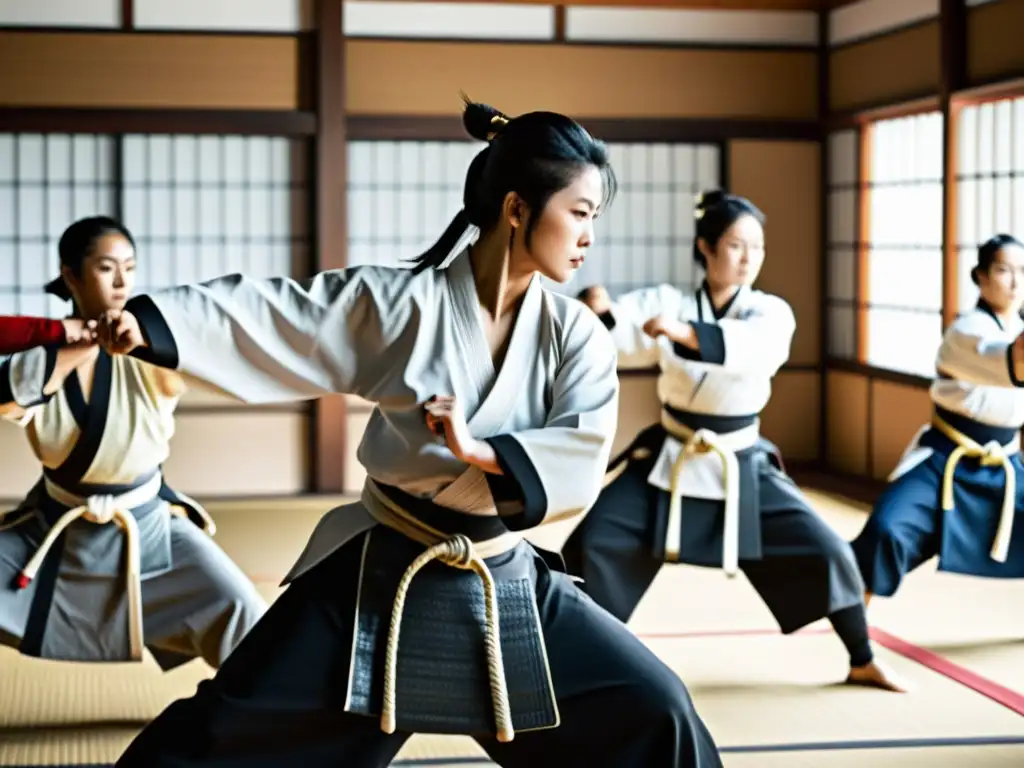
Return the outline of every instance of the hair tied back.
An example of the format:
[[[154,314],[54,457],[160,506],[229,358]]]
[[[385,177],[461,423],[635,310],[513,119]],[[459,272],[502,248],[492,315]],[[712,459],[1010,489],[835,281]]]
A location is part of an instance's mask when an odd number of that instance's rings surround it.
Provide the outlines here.
[[[727,194],[722,190],[717,189],[702,192],[696,196],[696,203],[694,215],[697,220],[700,220],[708,210],[714,208],[728,198]]]
[[[465,104],[465,109],[463,113],[463,123],[468,134],[474,138],[483,141],[490,142],[500,134],[511,120],[508,116],[491,106],[471,101],[463,91],[459,93]]]

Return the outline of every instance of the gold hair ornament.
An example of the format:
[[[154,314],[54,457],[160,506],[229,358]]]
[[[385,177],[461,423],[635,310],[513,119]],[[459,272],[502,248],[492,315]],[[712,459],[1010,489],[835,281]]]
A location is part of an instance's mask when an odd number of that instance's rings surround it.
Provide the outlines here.
[[[487,141],[489,142],[493,140],[498,134],[509,122],[508,118],[499,114],[491,118],[490,123],[499,127],[496,130],[492,131],[487,134]]]

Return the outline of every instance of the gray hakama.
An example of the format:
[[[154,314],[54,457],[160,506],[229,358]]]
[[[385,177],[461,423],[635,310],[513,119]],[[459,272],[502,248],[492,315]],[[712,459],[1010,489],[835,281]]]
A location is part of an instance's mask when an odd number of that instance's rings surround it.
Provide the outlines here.
[[[581,578],[588,594],[619,619],[627,621],[665,562],[723,568],[729,577],[741,570],[768,606],[783,632],[790,633],[828,615],[849,650],[853,666],[864,666],[872,659],[863,607],[863,586],[850,545],[812,510],[794,482],[786,475],[777,449],[759,435],[758,413],[770,397],[770,379],[786,360],[795,324],[789,306],[776,297],[743,287],[723,309],[715,313],[705,289],[689,297],[665,285],[623,296],[602,319],[611,328],[623,368],[660,362],[659,394],[663,401],[662,422],[647,429],[611,464],[604,491],[562,548],[569,572]],[[639,330],[649,318],[665,314],[693,324],[700,342],[699,354],[678,344],[652,340]]]
[[[5,419],[21,424],[43,468],[42,476],[16,510],[6,513],[0,522],[0,641],[32,657],[75,661],[140,661],[146,647],[165,670],[199,656],[216,669],[267,608],[251,582],[212,540],[213,522],[198,503],[168,487],[160,471],[173,433],[173,411],[179,395],[174,376],[132,358],[113,358],[97,349],[91,396],[86,400],[75,370],[52,397],[41,391],[55,368],[56,348],[41,348],[13,356],[0,367],[0,399]]]
[[[198,378],[243,399],[265,402],[347,392],[378,402],[358,453],[369,474],[360,501],[334,510],[322,519],[288,578],[286,591],[213,679],[201,684],[195,696],[174,703],[136,739],[118,763],[120,768],[386,766],[413,732],[464,734],[475,738],[501,765],[540,768],[575,760],[590,766],[721,766],[716,747],[679,678],[621,624],[581,592],[564,572],[559,557],[526,543],[522,531],[583,512],[596,497],[610,452],[619,401],[614,349],[601,325],[577,303],[549,293],[536,277],[524,297],[501,368],[492,367],[468,256],[463,252],[445,269],[421,272],[365,267],[325,273],[304,284],[289,280],[256,281],[236,276],[163,292],[133,302],[149,344],[139,355]],[[423,404],[435,394],[454,394],[465,411],[469,431],[494,449],[503,474],[487,474],[458,460],[426,425]]]

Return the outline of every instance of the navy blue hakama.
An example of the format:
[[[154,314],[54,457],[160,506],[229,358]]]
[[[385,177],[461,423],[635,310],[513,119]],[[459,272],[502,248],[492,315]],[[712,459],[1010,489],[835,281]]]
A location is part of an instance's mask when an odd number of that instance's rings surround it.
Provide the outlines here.
[[[876,504],[864,528],[852,544],[864,580],[870,593],[886,597],[894,595],[904,576],[935,556],[939,558],[939,571],[992,578],[1024,578],[1024,465],[1019,452],[1009,457],[1016,479],[1015,517],[1008,554],[1004,563],[993,559],[991,551],[1000,518],[1006,484],[1004,467],[984,466],[978,458],[961,457],[954,474],[954,509],[946,511],[941,507],[943,476],[948,458],[957,444],[933,426],[921,435],[919,445],[932,449],[933,453],[892,482]],[[939,414],[947,423],[982,445],[994,440],[1004,446],[1014,440],[1017,429],[987,426],[941,409]]]

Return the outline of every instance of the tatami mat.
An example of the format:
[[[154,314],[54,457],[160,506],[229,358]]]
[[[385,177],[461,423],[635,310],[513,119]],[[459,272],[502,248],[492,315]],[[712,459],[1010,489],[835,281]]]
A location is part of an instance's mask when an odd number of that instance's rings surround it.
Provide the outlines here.
[[[724,636],[651,641],[650,646],[680,675],[692,692],[696,704],[719,746],[945,737],[950,736],[1024,736],[1024,718],[947,678],[881,647],[876,654],[914,688],[911,695],[898,695],[876,690],[840,685],[847,669],[842,648],[832,635]]]
[[[1024,582],[991,582],[936,573],[931,564],[911,576],[897,598],[872,603],[871,623],[895,641],[877,646],[877,655],[914,687],[906,696],[838,685],[847,672],[845,650],[825,622],[789,637],[778,635],[772,618],[744,577],[728,580],[721,571],[683,566],[663,569],[630,625],[681,676],[722,749],[725,766],[740,768],[877,766],[940,767],[1024,765],[1024,718],[1013,709],[956,681],[905,649],[920,645],[995,683],[1024,692]],[[0,648],[0,766],[111,764],[140,727],[176,697],[189,695],[209,670],[198,661],[165,675],[150,660],[141,665],[68,665],[27,659]],[[320,516],[336,500],[304,499],[268,505],[227,504],[214,507],[220,529],[218,541],[256,581],[269,600],[280,592],[276,582],[290,568]],[[395,765],[469,768],[486,765],[482,752],[471,739],[418,735],[409,742]],[[864,508],[824,494],[810,493],[811,501],[845,538],[852,538],[864,523]],[[540,545],[557,550],[575,523],[555,525],[531,536]],[[949,739],[1020,740],[1021,744],[948,744]]]
[[[1024,763],[1024,746],[997,746],[933,747],[860,750],[844,750],[735,754],[723,754],[723,763],[726,768],[863,768],[867,766],[874,768],[1020,768]]]
[[[894,598],[873,598],[869,608],[869,620],[873,626],[880,627],[904,640],[926,649],[971,672],[992,680],[1021,695],[1024,707],[1024,611],[1019,609],[1024,603],[1024,580],[993,580],[940,572],[934,559],[907,576]]]

